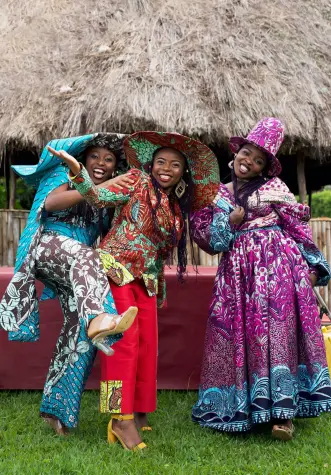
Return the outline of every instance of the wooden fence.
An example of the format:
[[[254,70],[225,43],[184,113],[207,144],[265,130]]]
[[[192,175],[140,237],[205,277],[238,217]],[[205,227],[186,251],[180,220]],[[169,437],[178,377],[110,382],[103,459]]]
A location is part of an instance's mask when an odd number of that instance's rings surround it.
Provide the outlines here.
[[[26,224],[29,211],[23,210],[6,210],[0,209],[0,266],[14,266],[16,252],[20,236]]]
[[[23,210],[0,210],[0,266],[14,266],[16,252],[18,244],[19,238],[25,225],[29,211]],[[311,223],[314,240],[331,266],[331,219],[326,218],[311,219]],[[209,266],[217,266],[219,261],[220,255],[210,256],[201,250],[194,243],[192,251],[190,244],[188,247],[188,260],[189,264],[194,263],[198,265]],[[331,284],[328,287],[319,289],[321,295],[331,308]]]
[[[331,266],[331,218],[313,218],[310,222],[312,229],[313,234],[313,238],[319,249],[321,250],[330,266]],[[321,287],[318,289],[321,295],[327,304],[329,309],[331,310],[331,283],[326,287]]]

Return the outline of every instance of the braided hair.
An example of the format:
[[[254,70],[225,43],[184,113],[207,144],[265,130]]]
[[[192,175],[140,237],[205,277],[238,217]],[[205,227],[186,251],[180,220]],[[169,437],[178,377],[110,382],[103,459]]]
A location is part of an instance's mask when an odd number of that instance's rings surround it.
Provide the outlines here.
[[[175,205],[178,201],[184,224],[182,233],[178,242],[177,237],[177,232],[174,218],[173,223],[171,230],[171,248],[168,253],[167,258],[167,263],[170,264],[170,261],[173,255],[173,248],[177,246],[177,276],[180,282],[183,282],[183,277],[186,272],[187,262],[187,217],[191,207],[193,191],[193,183],[186,158],[184,154],[176,149],[175,150],[185,159],[184,167],[185,171],[182,177],[186,185],[186,190],[183,196],[179,199],[176,195],[174,189],[172,189],[169,198],[170,208],[175,219]],[[157,217],[157,212],[161,205],[161,199],[162,195],[161,191],[162,187],[153,176],[151,172],[153,167],[155,156],[158,152],[164,148],[172,148],[170,147],[163,147],[156,150],[153,155],[152,160],[148,165],[148,169],[155,192],[157,200],[157,204],[155,208],[150,201],[148,204],[152,215],[153,224],[155,232],[155,236],[160,236],[161,232]]]

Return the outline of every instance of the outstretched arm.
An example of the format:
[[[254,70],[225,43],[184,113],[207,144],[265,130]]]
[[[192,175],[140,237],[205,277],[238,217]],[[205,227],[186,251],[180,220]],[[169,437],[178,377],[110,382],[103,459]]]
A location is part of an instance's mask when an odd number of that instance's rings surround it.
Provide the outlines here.
[[[101,208],[114,206],[128,201],[130,197],[130,192],[133,188],[132,187],[137,181],[130,171],[126,175],[109,180],[97,186],[93,182],[84,167],[72,156],[63,150],[58,151],[50,147],[47,147],[50,153],[51,153],[67,164],[71,172],[69,178],[75,186],[76,190],[69,190],[76,194],[71,197],[53,196],[53,206],[59,197],[63,205],[69,202],[75,204],[84,199],[93,206]],[[59,190],[65,193],[69,193],[69,191]],[[60,210],[65,208],[56,208]]]
[[[45,202],[45,208],[47,212],[63,210],[71,207],[79,203],[84,200],[84,199],[77,190],[70,190],[67,183],[60,186],[51,192],[48,196]]]
[[[67,183],[60,186],[51,192],[48,196],[45,202],[45,208],[47,212],[63,210],[70,208],[83,201],[84,197],[76,190],[69,189],[68,185]],[[113,186],[119,190],[127,189],[134,184],[134,181],[130,178],[130,174],[128,173],[106,181],[101,184],[97,185],[97,188],[105,188]]]

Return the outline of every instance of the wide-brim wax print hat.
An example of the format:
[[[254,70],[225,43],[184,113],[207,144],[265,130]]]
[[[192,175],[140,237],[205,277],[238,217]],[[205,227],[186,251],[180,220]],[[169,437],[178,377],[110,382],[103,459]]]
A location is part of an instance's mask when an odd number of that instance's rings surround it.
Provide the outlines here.
[[[39,161],[37,165],[22,165],[12,166],[15,172],[31,186],[38,188],[28,217],[27,224],[21,236],[16,256],[15,273],[21,267],[27,255],[30,246],[43,221],[42,220],[45,202],[49,193],[63,184],[68,183],[68,169],[58,157],[54,156],[47,150],[47,146],[50,146],[56,150],[64,150],[78,159],[89,146],[105,146],[116,153],[117,151],[123,155],[123,160],[125,160],[125,156],[123,152],[123,140],[126,135],[111,133],[95,133],[82,136],[59,139],[55,139],[49,142],[43,150]]]
[[[285,126],[280,119],[271,117],[261,119],[246,137],[241,137],[235,136],[230,138],[229,143],[229,147],[233,153],[237,153],[243,145],[248,143],[253,145],[262,150],[270,161],[270,167],[269,165],[268,175],[272,176],[276,176],[280,174],[282,169],[280,162],[276,157],[276,155],[284,139]]]
[[[160,148],[166,147],[176,149],[186,157],[193,184],[192,211],[200,209],[211,203],[216,196],[220,182],[218,161],[216,157],[209,147],[198,141],[180,134],[174,133],[150,131],[140,131],[126,137],[123,143],[124,151],[128,162],[130,166],[141,169],[145,171],[152,160],[154,152]]]
[[[64,150],[75,158],[79,159],[88,147],[105,147],[114,152],[121,161],[125,162],[125,157],[123,149],[123,140],[127,135],[115,133],[94,133],[88,135],[58,139],[54,139],[47,144],[43,150],[37,165],[12,165],[13,170],[31,186],[37,188],[42,180],[50,171],[59,166],[62,162],[58,157],[54,156],[47,150],[47,145],[56,150]]]

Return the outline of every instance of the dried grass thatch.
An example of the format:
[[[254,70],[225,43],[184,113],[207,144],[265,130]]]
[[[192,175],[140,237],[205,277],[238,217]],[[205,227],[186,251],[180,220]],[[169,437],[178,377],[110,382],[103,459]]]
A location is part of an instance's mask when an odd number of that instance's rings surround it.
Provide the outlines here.
[[[286,122],[289,147],[306,148],[317,156],[329,156],[331,147],[331,0],[74,0],[2,0],[0,22],[0,150],[10,140],[39,147],[52,137],[75,135],[87,130],[98,131],[106,130],[127,132],[148,128],[177,131],[201,137],[209,143],[221,143],[232,134],[247,132],[256,120],[266,115],[277,115]]]

